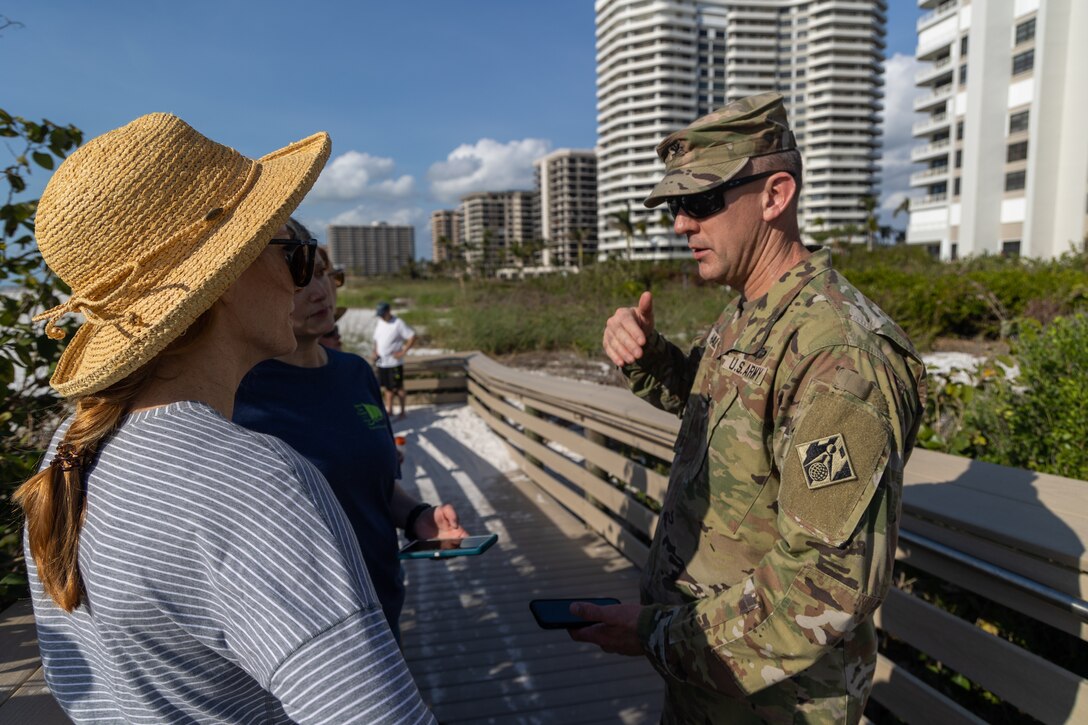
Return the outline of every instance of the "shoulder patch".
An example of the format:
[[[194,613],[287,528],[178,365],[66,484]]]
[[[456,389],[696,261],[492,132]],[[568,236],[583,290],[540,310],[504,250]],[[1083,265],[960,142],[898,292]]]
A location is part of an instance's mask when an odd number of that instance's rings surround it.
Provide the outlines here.
[[[815,393],[806,403],[793,437],[804,442],[793,446],[793,454],[784,457],[779,497],[780,512],[805,530],[832,546],[840,546],[851,537],[878,487],[888,462],[892,444],[892,431],[886,416],[850,395],[834,390]]]
[[[812,489],[857,480],[857,476],[852,465],[844,436],[839,432],[830,436],[800,444],[795,447],[808,488]]]

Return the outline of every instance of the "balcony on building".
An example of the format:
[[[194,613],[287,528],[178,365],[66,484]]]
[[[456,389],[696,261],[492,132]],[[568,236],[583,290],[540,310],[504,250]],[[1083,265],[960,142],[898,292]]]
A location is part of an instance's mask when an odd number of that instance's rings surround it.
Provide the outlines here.
[[[924,208],[932,208],[947,205],[949,198],[949,193],[946,191],[927,194],[917,197],[912,197],[911,204],[911,212],[919,211]]]
[[[950,126],[951,120],[951,116],[946,112],[939,112],[923,119],[913,124],[912,129],[913,135],[918,136],[929,133],[946,129]]]
[[[922,186],[932,184],[935,179],[946,177],[951,169],[948,165],[940,165],[911,174],[910,181],[910,186]]]
[[[946,156],[951,147],[951,139],[938,140],[921,146],[914,147],[911,151],[911,158],[912,162],[926,161],[942,155]]]
[[[919,33],[924,30],[938,23],[954,14],[959,5],[958,0],[946,0],[943,2],[923,4],[919,3],[919,7],[932,9],[918,18],[916,28]]]
[[[953,85],[950,83],[946,85],[937,87],[931,92],[915,99],[913,106],[914,112],[922,112],[931,111],[944,104],[947,110],[947,101],[953,97]]]
[[[924,85],[928,84],[937,85],[943,85],[941,81],[946,79],[942,78],[947,74],[949,82],[953,71],[951,54],[936,59],[929,65],[925,66],[917,72],[915,79],[916,85]]]

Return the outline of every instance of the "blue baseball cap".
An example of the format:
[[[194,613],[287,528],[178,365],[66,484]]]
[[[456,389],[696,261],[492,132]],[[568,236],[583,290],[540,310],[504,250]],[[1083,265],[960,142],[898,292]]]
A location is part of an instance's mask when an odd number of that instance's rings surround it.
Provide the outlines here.
[[[384,315],[391,310],[390,305],[388,302],[381,301],[383,302],[379,302],[376,308],[376,315],[380,317]]]

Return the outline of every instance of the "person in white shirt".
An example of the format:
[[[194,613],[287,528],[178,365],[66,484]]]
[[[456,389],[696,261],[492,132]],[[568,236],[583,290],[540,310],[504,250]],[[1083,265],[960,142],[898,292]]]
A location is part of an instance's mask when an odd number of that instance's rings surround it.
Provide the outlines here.
[[[394,396],[400,399],[400,412],[396,419],[403,419],[405,415],[406,395],[403,382],[403,358],[416,342],[415,331],[401,319],[392,314],[389,303],[380,301],[376,309],[378,319],[374,334],[374,351],[373,358],[376,362],[380,383],[385,392],[387,410],[392,416]]]

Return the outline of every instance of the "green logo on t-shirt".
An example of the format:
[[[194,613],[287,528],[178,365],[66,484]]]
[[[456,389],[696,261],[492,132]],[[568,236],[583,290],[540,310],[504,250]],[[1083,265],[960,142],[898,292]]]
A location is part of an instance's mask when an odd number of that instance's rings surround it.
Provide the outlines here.
[[[369,428],[374,429],[384,425],[384,417],[382,410],[379,406],[366,403],[357,403],[354,407],[358,415],[365,420]]]

